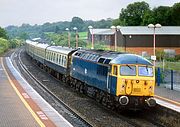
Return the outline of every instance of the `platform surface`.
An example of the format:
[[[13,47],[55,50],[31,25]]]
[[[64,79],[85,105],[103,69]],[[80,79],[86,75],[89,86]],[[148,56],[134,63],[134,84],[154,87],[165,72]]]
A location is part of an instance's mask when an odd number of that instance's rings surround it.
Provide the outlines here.
[[[155,98],[158,104],[173,110],[179,112],[180,114],[180,91],[172,90],[171,90],[168,88],[167,88],[156,86],[155,91]]]
[[[40,126],[37,122],[33,117],[26,107],[24,105],[18,96],[15,92],[12,86],[11,86],[4,69],[2,66],[2,64],[0,64],[0,127],[38,127]],[[2,63],[2,60],[0,60],[0,63]]]
[[[21,75],[15,68],[12,63],[10,58],[8,57],[3,57],[5,58],[0,57],[0,127],[53,127],[72,127],[72,125],[61,115],[49,104],[34,90],[31,86]]]

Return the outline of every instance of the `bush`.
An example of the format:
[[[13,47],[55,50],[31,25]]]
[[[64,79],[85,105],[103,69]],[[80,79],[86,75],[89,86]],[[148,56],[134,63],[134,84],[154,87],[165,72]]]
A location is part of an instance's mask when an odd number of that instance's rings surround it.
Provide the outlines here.
[[[0,54],[4,53],[9,47],[9,43],[8,40],[1,38],[0,39]]]
[[[162,61],[165,57],[165,52],[160,50],[161,51],[157,50],[156,51],[156,58],[158,61]]]
[[[166,60],[167,61],[172,62],[176,62],[176,59],[171,57],[167,57]]]
[[[180,55],[176,55],[175,58],[176,61],[180,61]]]

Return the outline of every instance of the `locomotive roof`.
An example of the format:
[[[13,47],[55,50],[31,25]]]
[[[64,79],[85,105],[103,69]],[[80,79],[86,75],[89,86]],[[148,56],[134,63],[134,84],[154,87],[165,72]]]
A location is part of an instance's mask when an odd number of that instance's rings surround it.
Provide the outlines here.
[[[46,50],[49,50],[61,53],[65,54],[69,54],[71,51],[76,50],[71,48],[59,46],[51,46],[46,48],[48,49]]]
[[[150,62],[144,58],[138,55],[125,53],[123,52],[106,51],[102,50],[80,50],[74,55],[79,57],[83,59],[85,59],[91,61],[107,64],[135,64],[139,64],[152,65],[151,62]]]
[[[109,63],[114,64],[141,64],[148,65],[152,65],[152,63],[146,59],[138,55],[132,54],[125,54],[121,55],[118,55],[116,58],[112,59],[113,60]]]

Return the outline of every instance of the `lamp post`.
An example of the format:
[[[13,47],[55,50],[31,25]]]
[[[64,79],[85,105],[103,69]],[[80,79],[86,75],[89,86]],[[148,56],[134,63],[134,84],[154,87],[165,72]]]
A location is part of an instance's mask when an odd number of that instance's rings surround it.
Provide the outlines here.
[[[88,26],[89,32],[90,30],[91,36],[92,45],[91,49],[94,49],[94,40],[93,27],[92,26]]]
[[[64,29],[68,32],[68,46],[70,49],[70,33],[69,28]]]
[[[114,50],[117,51],[117,31],[121,30],[120,29],[120,26],[111,26],[111,28],[115,33],[115,37]]]
[[[148,28],[153,28],[153,56],[151,56],[151,58],[154,62],[154,67],[155,65],[156,55],[155,51],[156,41],[155,35],[156,37],[155,32],[156,27],[157,28],[161,28],[161,24],[155,24],[157,25],[150,24],[149,23]]]
[[[77,27],[74,27],[73,30],[75,31],[76,35],[76,48],[78,48],[78,32]]]

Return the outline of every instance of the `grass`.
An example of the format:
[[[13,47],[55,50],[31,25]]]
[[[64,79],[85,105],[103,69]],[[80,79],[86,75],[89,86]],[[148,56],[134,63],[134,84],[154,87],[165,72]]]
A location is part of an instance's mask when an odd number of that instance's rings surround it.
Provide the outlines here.
[[[85,40],[86,38],[87,40],[87,32],[80,32],[78,33],[79,35],[79,39]]]
[[[180,62],[171,62],[165,61],[164,65],[164,69],[168,69],[180,71]],[[163,63],[161,62],[157,62],[156,66],[162,68],[163,68]]]

